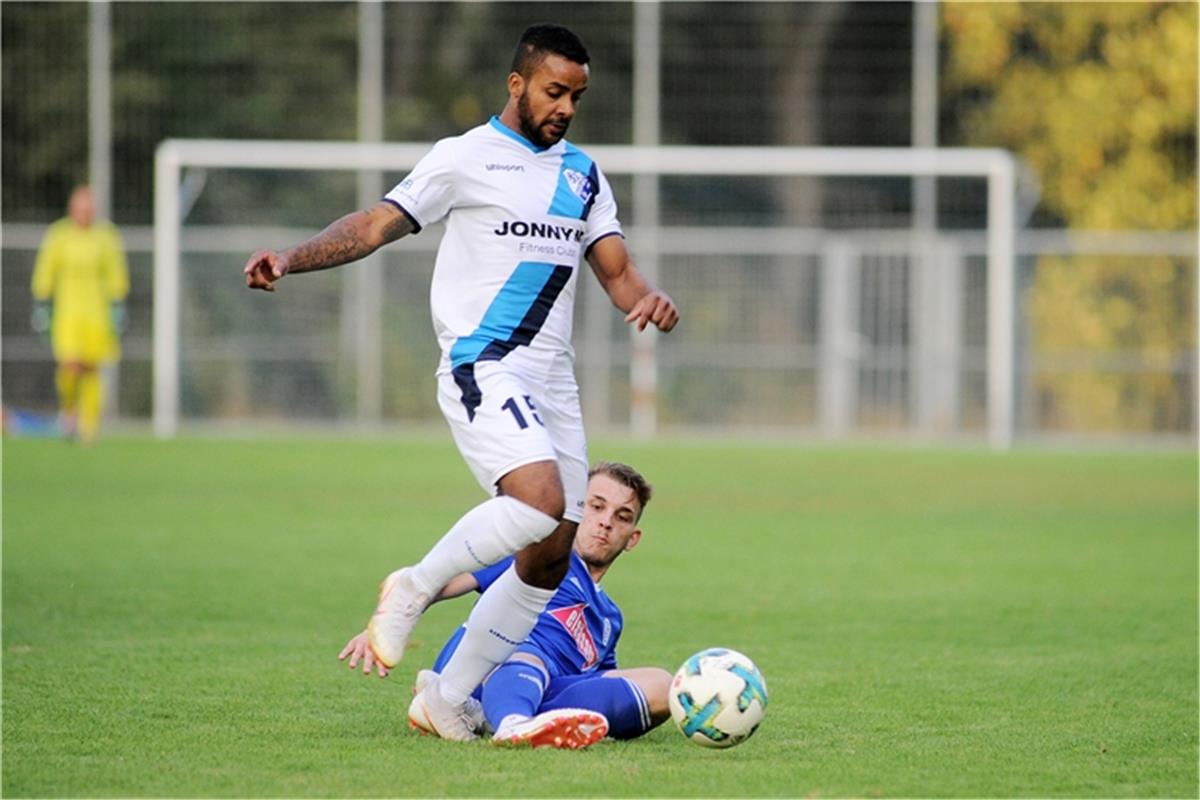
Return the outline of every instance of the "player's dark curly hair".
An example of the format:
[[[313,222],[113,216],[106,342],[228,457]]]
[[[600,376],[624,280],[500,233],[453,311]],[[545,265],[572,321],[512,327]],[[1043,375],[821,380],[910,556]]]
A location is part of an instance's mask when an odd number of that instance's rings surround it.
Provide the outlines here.
[[[653,494],[653,487],[642,474],[632,467],[624,463],[616,462],[599,461],[590,470],[588,476],[589,480],[597,474],[604,474],[633,491],[639,503],[638,520],[642,515]]]
[[[556,54],[582,65],[589,64],[589,56],[587,50],[578,36],[564,26],[553,24],[537,24],[526,29],[518,42],[512,63],[511,71],[519,73],[523,77],[528,79],[548,54]]]

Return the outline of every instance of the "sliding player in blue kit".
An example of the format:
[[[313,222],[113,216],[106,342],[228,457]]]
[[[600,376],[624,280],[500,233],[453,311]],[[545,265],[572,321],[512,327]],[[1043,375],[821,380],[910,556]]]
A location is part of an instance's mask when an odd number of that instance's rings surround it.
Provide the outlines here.
[[[254,253],[243,269],[248,288],[274,291],[286,275],[330,268],[360,259],[386,244],[443,220],[447,224],[438,250],[430,294],[432,316],[442,355],[437,371],[439,404],[461,455],[490,498],[464,514],[416,565],[391,572],[383,581],[376,610],[368,624],[369,645],[375,660],[390,668],[401,660],[410,634],[425,608],[455,576],[487,567],[515,553],[512,565],[489,586],[471,613],[463,639],[447,665],[412,701],[408,717],[425,731],[448,739],[476,739],[467,699],[496,665],[504,663],[529,633],[566,574],[587,487],[588,456],[570,338],[579,267],[585,259],[613,303],[639,331],[652,324],[665,333],[680,317],[671,297],[645,280],[626,250],[611,186],[593,159],[564,138],[589,81],[588,52],[573,32],[553,24],[528,28],[519,41],[507,82],[508,100],[500,115],[460,136],[443,139],[376,206],[344,216],[307,241],[281,252],[265,250]]]
[[[623,628],[623,614],[599,584],[619,555],[634,548],[641,539],[640,518],[653,490],[640,473],[625,464],[601,462],[590,471],[584,516],[578,530],[567,576],[526,640],[506,662],[498,667],[473,694],[482,703],[471,723],[481,729],[485,721],[494,732],[493,744],[574,749],[588,746],[608,735],[619,740],[640,736],[669,717],[667,696],[672,675],[664,669],[650,667],[617,669],[616,647]],[[437,599],[442,600],[485,589],[508,568],[511,558],[490,567],[452,578]],[[338,656],[355,669],[361,660],[364,674],[387,675],[387,668],[375,661],[364,632],[351,639]],[[465,626],[454,633],[437,658],[432,670],[422,670],[417,677],[418,692],[449,662],[465,632]]]

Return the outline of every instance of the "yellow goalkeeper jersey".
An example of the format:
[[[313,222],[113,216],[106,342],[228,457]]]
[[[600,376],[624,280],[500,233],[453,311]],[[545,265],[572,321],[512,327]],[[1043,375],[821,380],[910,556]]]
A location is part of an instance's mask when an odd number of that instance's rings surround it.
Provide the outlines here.
[[[112,324],[111,303],[124,300],[129,288],[127,265],[118,232],[111,223],[100,221],[83,228],[66,217],[50,225],[39,251],[32,277],[32,292],[35,300],[52,301],[51,335],[56,361],[108,362],[119,356],[119,341]]]

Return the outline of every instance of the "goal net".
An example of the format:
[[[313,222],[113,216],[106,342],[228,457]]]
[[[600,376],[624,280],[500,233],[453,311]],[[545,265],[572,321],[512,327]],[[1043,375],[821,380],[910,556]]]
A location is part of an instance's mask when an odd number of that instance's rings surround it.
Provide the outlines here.
[[[832,437],[885,433],[979,437],[1002,449],[1013,440],[1015,383],[1015,161],[1006,151],[984,149],[595,146],[587,148],[613,182],[634,261],[678,301],[684,321],[671,335],[629,332],[594,279],[580,279],[575,324],[577,364],[586,422],[593,431],[766,433],[795,432]],[[239,269],[253,249],[293,245],[353,208],[374,202],[427,152],[429,145],[168,139],[156,153],[154,237],[153,422],[157,436],[172,437],[182,426],[255,424],[383,425],[437,421],[433,376],[438,354],[429,319],[428,290],[439,226],[385,248],[364,262],[283,283],[275,295],[245,291]],[[958,181],[980,208],[962,219],[915,225],[905,199],[894,202],[901,211],[860,218],[844,212],[864,195],[885,209],[888,197],[905,198],[921,178]]]

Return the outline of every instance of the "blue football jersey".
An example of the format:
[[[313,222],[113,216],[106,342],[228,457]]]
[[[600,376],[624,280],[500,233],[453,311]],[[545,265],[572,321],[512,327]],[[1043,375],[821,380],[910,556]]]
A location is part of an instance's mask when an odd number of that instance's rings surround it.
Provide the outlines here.
[[[616,669],[617,665],[615,649],[623,626],[623,618],[620,609],[592,579],[583,560],[572,551],[568,571],[560,587],[538,619],[526,642],[518,649],[535,652],[543,659],[552,677],[582,674],[596,670]],[[489,567],[474,573],[482,592],[512,564],[513,558],[509,557]]]

